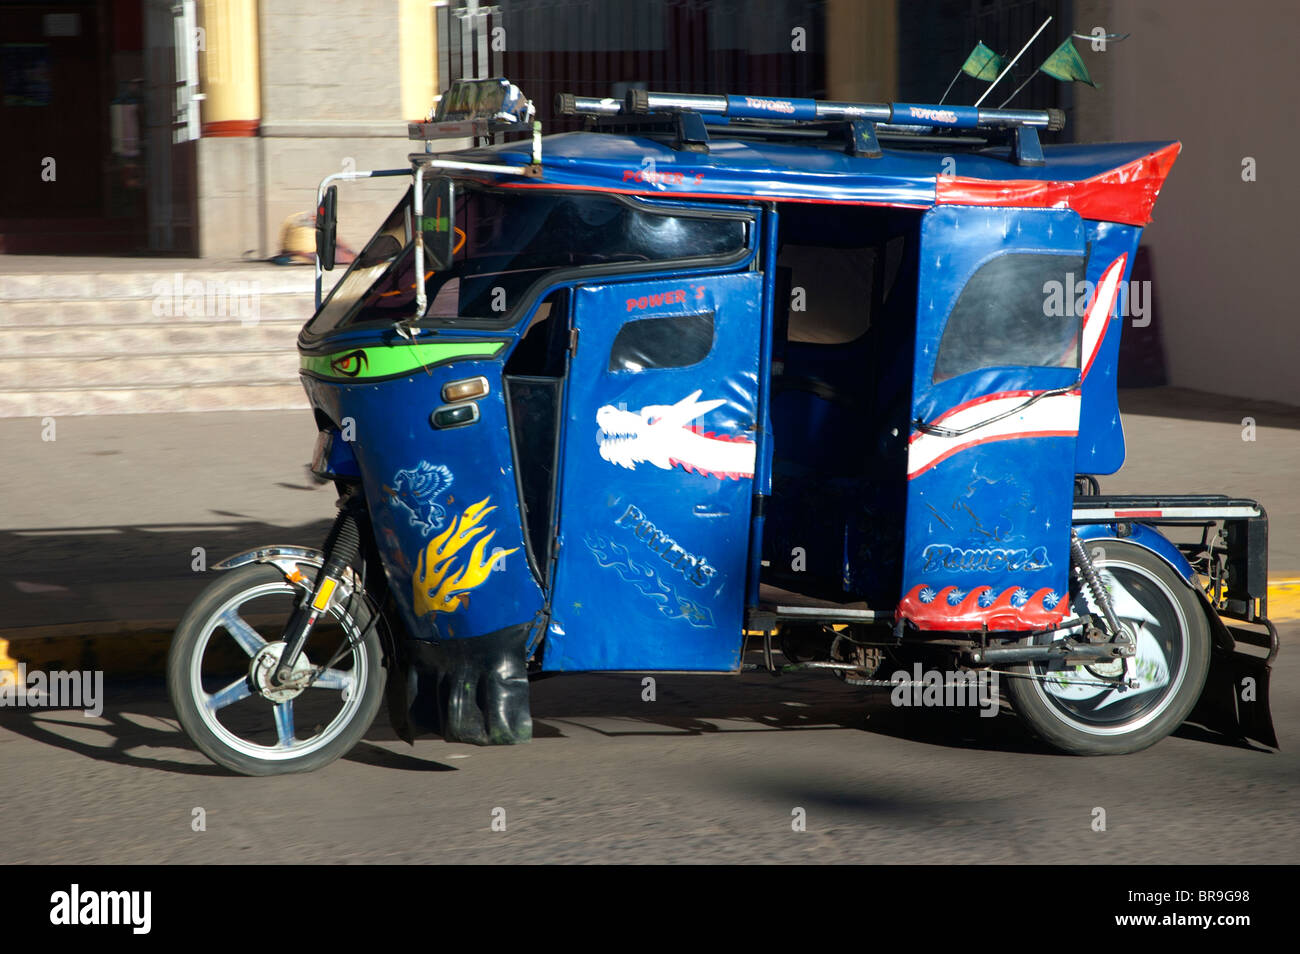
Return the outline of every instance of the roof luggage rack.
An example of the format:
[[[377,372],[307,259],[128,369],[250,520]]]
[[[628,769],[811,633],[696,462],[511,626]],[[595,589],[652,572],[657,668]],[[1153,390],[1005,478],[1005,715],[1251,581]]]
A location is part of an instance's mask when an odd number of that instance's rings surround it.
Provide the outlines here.
[[[587,128],[598,131],[669,135],[675,149],[707,153],[710,136],[805,141],[840,141],[848,154],[873,158],[881,156],[880,138],[911,145],[929,144],[962,145],[1008,141],[1016,164],[1037,167],[1045,162],[1037,130],[1059,131],[1065,127],[1065,116],[1061,110],[986,109],[968,106],[901,103],[876,104],[729,95],[667,93],[631,90],[623,101],[561,93],[555,99],[558,114],[587,116]],[[977,130],[981,135],[952,135],[961,130]]]

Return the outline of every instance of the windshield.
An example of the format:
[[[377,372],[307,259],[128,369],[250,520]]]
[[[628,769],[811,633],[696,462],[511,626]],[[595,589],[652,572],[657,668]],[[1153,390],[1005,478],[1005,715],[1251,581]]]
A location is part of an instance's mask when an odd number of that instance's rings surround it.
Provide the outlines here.
[[[748,246],[748,222],[741,218],[659,209],[617,195],[535,190],[492,189],[461,181],[456,182],[455,251],[451,268],[437,273],[426,262],[425,275],[429,319],[503,319],[547,273],[561,269],[616,263],[643,263],[736,253]],[[410,189],[344,276],[307,329],[314,335],[371,322],[391,322],[416,316],[416,288],[410,205]],[[426,210],[432,200],[432,184],[426,196]]]

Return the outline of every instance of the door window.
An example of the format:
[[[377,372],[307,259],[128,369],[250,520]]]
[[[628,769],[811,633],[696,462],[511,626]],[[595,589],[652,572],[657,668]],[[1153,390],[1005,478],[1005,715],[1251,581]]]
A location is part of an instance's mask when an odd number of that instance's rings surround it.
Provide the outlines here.
[[[1044,254],[1005,254],[982,264],[966,284],[953,308],[943,334],[933,376],[934,384],[987,367],[1079,367],[1081,313],[1068,291],[1083,284],[1085,261],[1083,256]]]
[[[639,372],[645,370],[689,367],[703,361],[712,348],[714,336],[714,314],[706,313],[698,315],[687,315],[642,319],[629,322],[620,329],[612,345],[608,367],[609,371]]]

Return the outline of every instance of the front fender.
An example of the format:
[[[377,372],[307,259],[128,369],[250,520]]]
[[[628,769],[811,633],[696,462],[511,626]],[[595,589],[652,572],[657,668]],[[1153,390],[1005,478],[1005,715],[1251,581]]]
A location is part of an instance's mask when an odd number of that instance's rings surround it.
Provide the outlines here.
[[[284,545],[272,545],[267,547],[254,548],[226,558],[213,565],[213,570],[224,570],[236,568],[251,563],[271,563],[281,567],[305,563],[317,568],[323,565],[324,559],[323,551],[313,548]]]
[[[299,566],[306,565],[318,570],[324,565],[324,552],[315,548],[286,545],[272,545],[252,549],[226,558],[213,565],[213,570],[229,570],[252,563],[263,563],[275,565],[294,585],[301,585],[302,581]],[[352,568],[347,567],[340,581],[341,595],[348,596],[362,588],[360,580]]]
[[[1194,570],[1180,550],[1153,527],[1139,523],[1129,524],[1131,531],[1128,536],[1120,536],[1116,523],[1098,524],[1077,524],[1074,529],[1081,540],[1092,541],[1107,539],[1132,543],[1147,549],[1164,561],[1194,589],[1199,591]]]

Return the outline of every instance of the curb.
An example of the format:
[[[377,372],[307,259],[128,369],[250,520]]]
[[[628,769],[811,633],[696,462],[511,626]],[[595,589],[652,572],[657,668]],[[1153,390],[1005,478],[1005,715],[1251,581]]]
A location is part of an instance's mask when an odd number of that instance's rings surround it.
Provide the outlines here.
[[[107,670],[114,676],[159,676],[165,671],[166,656],[177,620],[145,620],[99,621],[27,628],[9,631],[0,641],[0,671],[8,669],[16,670],[20,661],[30,670]]]
[[[1300,620],[1300,577],[1290,577],[1270,580],[1268,588],[1268,617],[1275,623],[1285,623]]]
[[[8,652],[9,642],[4,639],[0,639],[0,673],[8,672],[17,673],[19,662],[10,656]]]

